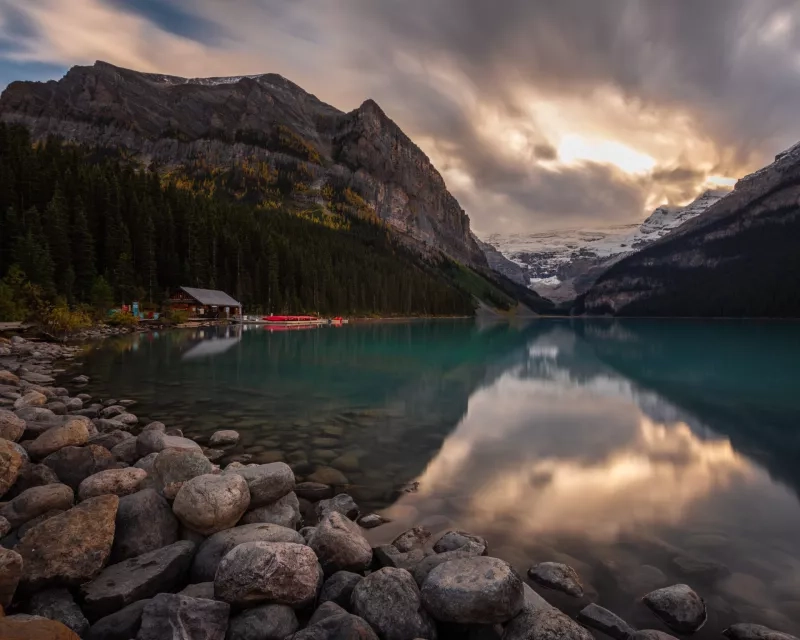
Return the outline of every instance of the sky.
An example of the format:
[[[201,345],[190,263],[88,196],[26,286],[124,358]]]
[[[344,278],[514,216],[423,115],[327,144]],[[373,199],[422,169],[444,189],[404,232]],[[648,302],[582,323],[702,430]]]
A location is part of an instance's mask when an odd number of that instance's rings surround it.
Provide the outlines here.
[[[705,188],[728,184],[771,161],[775,154],[800,141],[800,0],[354,0],[0,0],[0,88],[17,79],[43,80],[60,78],[70,66],[100,60],[138,70],[194,77],[278,73],[346,112],[370,97],[429,155],[481,235],[625,224],[643,220],[657,205],[688,203]]]

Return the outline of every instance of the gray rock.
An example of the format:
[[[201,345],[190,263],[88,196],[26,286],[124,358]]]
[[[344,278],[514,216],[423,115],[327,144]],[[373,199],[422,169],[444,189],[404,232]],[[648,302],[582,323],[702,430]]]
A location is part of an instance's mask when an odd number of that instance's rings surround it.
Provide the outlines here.
[[[69,412],[72,412],[80,410],[83,408],[83,401],[79,398],[68,398],[65,402],[66,407]]]
[[[413,566],[410,571],[417,584],[421,587],[430,572],[436,567],[452,560],[482,556],[485,552],[485,547],[469,540],[465,545],[453,550],[427,556],[422,559]]]
[[[318,502],[316,506],[316,514],[319,520],[321,520],[330,513],[335,511],[343,515],[351,520],[356,520],[360,514],[359,508],[351,496],[343,493],[337,495],[330,499],[325,499]]]
[[[138,600],[155,596],[158,593],[172,591],[183,583],[190,567],[195,548],[193,543],[186,541],[180,541],[171,545],[107,567],[92,581],[82,586],[85,611],[93,617],[106,616]]]
[[[214,584],[212,580],[211,582],[204,582],[191,584],[178,592],[179,594],[194,598],[203,598],[213,600],[215,599],[214,590]]]
[[[213,581],[220,562],[225,555],[232,549],[242,543],[259,541],[268,542],[289,542],[303,545],[304,540],[298,532],[292,529],[269,523],[258,523],[239,526],[234,528],[218,532],[209,537],[201,544],[193,561],[191,572],[191,580],[195,582]]]
[[[126,408],[118,405],[110,405],[101,410],[99,415],[103,418],[107,419],[111,419],[116,417],[126,412]]]
[[[47,456],[42,463],[52,469],[61,481],[76,491],[84,479],[99,472],[114,468],[117,463],[116,458],[105,448],[95,445],[89,445],[84,447],[70,446],[65,447]]]
[[[0,515],[0,538],[7,535],[11,530],[11,525],[9,521],[4,517]]]
[[[528,576],[537,583],[548,588],[560,591],[568,595],[575,597],[582,597],[584,592],[580,579],[576,572],[566,564],[554,562],[544,562],[531,567],[528,571]]]
[[[422,587],[422,600],[427,610],[439,621],[467,624],[487,624],[504,623],[513,618],[522,610],[524,602],[523,581],[508,563],[498,559],[482,556],[451,561],[434,568],[429,574]]]
[[[392,546],[402,553],[408,552],[415,548],[424,546],[431,536],[431,532],[421,525],[410,529],[401,534],[392,541]]]
[[[308,546],[292,543],[258,542],[241,543],[224,556],[218,567],[214,580],[216,597],[235,606],[247,607],[266,602],[301,608],[313,602],[322,581],[322,572],[314,552]]]
[[[308,543],[320,560],[325,575],[329,575],[342,570],[359,573],[364,571],[370,564],[372,559],[372,548],[361,532],[357,525],[337,512],[333,512],[324,518],[319,524],[310,539]]]
[[[594,640],[594,636],[587,630],[578,624],[569,617],[554,607],[550,607],[525,611],[513,619],[505,628],[502,640]]]
[[[228,466],[223,473],[234,473],[240,475],[246,480],[251,496],[250,508],[253,509],[273,504],[294,490],[295,484],[295,477],[291,467],[281,462],[245,467],[234,467]]]
[[[389,545],[383,545],[373,548],[374,558],[380,567],[393,567],[406,569],[410,571],[414,568],[427,557],[435,554],[431,551],[427,551],[420,547],[417,547],[407,552],[400,552],[391,544]]]
[[[136,640],[224,640],[229,620],[230,608],[228,604],[211,600],[194,598],[179,594],[161,593],[151,599],[143,610],[140,628]]]
[[[63,424],[63,418],[56,416],[54,412],[45,407],[26,407],[16,411],[16,416],[28,423],[45,423],[41,425],[35,424],[30,427],[32,433],[34,432],[39,435],[53,426],[59,426]]]
[[[248,511],[241,519],[242,524],[270,523],[289,528],[296,529],[302,521],[299,502],[296,495],[291,492],[273,503]]]
[[[333,494],[333,489],[329,485],[313,482],[304,482],[296,484],[294,491],[301,498],[303,498],[313,502],[328,498],[330,498]]]
[[[656,630],[639,630],[631,638],[631,640],[679,640],[668,633]]]
[[[202,448],[195,442],[189,439],[176,436],[168,436],[161,430],[157,427],[163,427],[162,423],[152,423],[144,428],[142,432],[137,438],[137,451],[139,456],[143,457],[151,453],[157,453],[167,449],[194,450],[202,451]]]
[[[88,383],[90,380],[89,376],[84,375],[79,375],[72,379],[72,382],[76,384],[84,384]]]
[[[90,444],[95,444],[104,447],[110,451],[117,445],[128,440],[135,440],[134,436],[128,432],[120,430],[116,430],[111,432],[98,435],[90,439]]]
[[[132,427],[139,424],[139,420],[137,416],[133,414],[127,412],[117,416],[114,420],[115,421],[127,426]]]
[[[78,636],[83,637],[89,629],[89,623],[67,589],[63,588],[52,588],[34,594],[29,601],[28,610],[29,614],[43,617],[60,622],[75,632]]]
[[[422,606],[420,591],[410,573],[403,569],[387,567],[370,574],[357,584],[353,591],[352,598],[353,613],[366,621],[383,640],[413,640],[417,638],[436,640],[437,634],[436,625],[428,613]]]
[[[523,609],[520,615],[524,613],[552,607],[543,597],[536,592],[526,583],[523,583],[524,599]]]
[[[21,375],[22,379],[32,383],[46,385],[51,384],[56,380],[51,376],[34,372],[26,372]]]
[[[97,620],[91,627],[86,640],[133,640],[137,635],[140,628],[143,611],[151,599],[144,599],[136,602],[110,615]]]
[[[128,439],[116,445],[112,448],[111,452],[116,459],[131,465],[135,463],[140,458],[138,451],[136,439]]]
[[[250,498],[246,480],[237,474],[219,475],[207,474],[193,478],[183,484],[177,495],[173,504],[173,511],[180,521],[187,527],[204,535],[210,535],[219,531],[233,527],[245,513],[249,505]]]
[[[437,553],[443,553],[457,550],[471,542],[475,544],[483,546],[485,550],[488,550],[488,543],[484,538],[467,532],[454,530],[446,532],[433,546],[433,550]]]
[[[319,605],[328,602],[332,602],[338,605],[344,609],[350,612],[351,597],[355,586],[363,580],[363,576],[347,571],[338,571],[330,576],[324,583],[319,596]]]
[[[329,615],[291,636],[286,640],[378,640],[378,636],[368,623],[359,617],[342,611],[333,615]],[[333,603],[326,603],[325,607]]]
[[[60,482],[54,471],[45,465],[32,463],[25,461],[21,467],[16,481],[10,490],[5,494],[4,498],[8,500],[12,499],[28,489],[37,486],[43,486],[49,484],[55,484]]]
[[[56,415],[60,415],[62,416],[67,414],[67,406],[63,402],[57,401],[52,401],[45,406],[50,410]]]
[[[209,440],[209,446],[214,447],[222,447],[235,445],[239,440],[240,436],[238,432],[234,430],[221,430],[213,433]]]
[[[167,449],[156,454],[152,469],[155,488],[162,493],[169,499],[174,499],[184,482],[196,477],[213,473],[213,467],[211,463],[200,450],[183,450]]]
[[[116,530],[111,556],[111,562],[117,563],[170,545],[178,541],[179,523],[167,501],[151,488],[120,498],[115,524]]]
[[[14,485],[25,462],[24,458],[16,448],[18,445],[10,440],[0,439],[0,497],[4,495]]]
[[[226,640],[283,640],[299,629],[299,623],[293,609],[289,606],[276,604],[269,604],[252,608],[232,617],[230,621]]]
[[[707,618],[706,607],[703,599],[688,586],[684,584],[679,584],[653,591],[643,598],[646,605],[672,629],[680,633],[693,633],[701,628],[705,623]]]
[[[12,601],[18,585],[22,576],[23,566],[23,558],[16,552],[12,550],[0,547],[0,604],[4,609],[9,607]]]
[[[134,463],[134,467],[143,469],[148,472],[148,475],[152,477],[152,473],[155,460],[159,453],[152,453],[140,459]]]
[[[316,527],[305,526],[307,527],[303,527],[298,531],[303,538],[307,545],[316,530]]]
[[[79,486],[78,491],[79,500],[83,500],[100,495],[113,494],[121,497],[129,495],[137,491],[141,482],[148,476],[146,471],[133,467],[121,469],[111,469],[94,474],[83,480]]]
[[[16,528],[28,521],[52,510],[68,510],[73,506],[74,496],[72,489],[64,484],[51,484],[46,486],[33,487],[24,491],[0,509],[0,515],[8,520],[12,528]]]
[[[577,616],[578,622],[601,632],[617,640],[628,640],[635,633],[635,629],[629,625],[617,615],[610,611],[594,603],[590,603],[579,612]]]
[[[732,640],[798,640],[798,638],[789,634],[773,630],[767,627],[757,624],[742,623],[732,625],[723,631],[723,635]],[[652,640],[650,639],[641,639],[644,640]]]
[[[19,417],[12,412],[5,409],[0,409],[0,438],[16,442],[21,438],[25,430],[25,420]]]
[[[382,525],[387,522],[384,518],[377,514],[373,514],[375,513],[363,516],[358,519],[358,523],[362,528],[367,529],[372,529]]]

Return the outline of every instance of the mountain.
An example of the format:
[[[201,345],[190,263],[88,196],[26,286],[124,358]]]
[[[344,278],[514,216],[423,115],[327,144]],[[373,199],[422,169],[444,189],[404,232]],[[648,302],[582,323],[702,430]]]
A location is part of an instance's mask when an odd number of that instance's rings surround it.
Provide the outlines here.
[[[523,280],[536,292],[555,301],[571,300],[588,290],[598,277],[622,258],[648,246],[702,213],[727,195],[727,190],[707,191],[685,207],[663,206],[658,208],[640,225],[628,225],[554,231],[525,235],[504,236],[497,234],[488,237],[489,250],[483,249],[491,267],[508,276],[511,269],[491,253],[498,252],[522,271]]]
[[[68,141],[101,148],[125,149],[129,158],[145,166],[157,166],[159,171],[203,182],[211,192],[229,191],[238,199],[269,206],[290,202],[298,208],[347,209],[385,221],[403,241],[427,255],[439,252],[470,265],[485,267],[487,262],[471,231],[469,218],[447,189],[443,179],[427,157],[371,99],[348,114],[326,104],[288,80],[276,74],[192,79],[138,72],[99,62],[91,66],[74,66],[60,81],[13,83],[0,96],[0,121],[25,125],[37,141],[53,135]]]
[[[576,303],[576,312],[634,316],[800,317],[800,161],[800,143],[777,156],[772,164],[740,180],[731,193],[671,233],[631,255],[624,257],[606,271]]]

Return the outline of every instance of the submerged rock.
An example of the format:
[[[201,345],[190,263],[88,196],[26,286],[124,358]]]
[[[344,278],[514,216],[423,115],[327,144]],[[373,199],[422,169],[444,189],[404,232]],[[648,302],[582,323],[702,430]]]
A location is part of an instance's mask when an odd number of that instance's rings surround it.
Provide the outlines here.
[[[220,562],[214,580],[216,597],[235,606],[245,607],[264,602],[299,607],[306,606],[315,600],[318,588],[322,581],[322,573],[314,552],[307,546],[293,543],[247,542],[233,548]]]
[[[559,591],[574,597],[582,597],[584,592],[580,579],[575,570],[566,564],[554,562],[544,562],[536,565],[528,570],[529,577],[540,585]]]
[[[434,621],[423,607],[419,590],[410,573],[406,570],[387,567],[370,574],[355,586],[352,596],[353,613],[367,621],[383,640],[412,640],[416,638],[437,639],[437,630]]]
[[[228,626],[230,607],[227,603],[204,599],[194,598],[183,595],[167,593],[160,593],[151,599],[143,609],[140,629],[136,640],[223,640]]]
[[[315,482],[304,482],[296,485],[294,490],[297,496],[301,498],[306,499],[313,502],[332,497],[333,493],[333,489],[329,485]]]
[[[431,532],[424,527],[420,526],[416,526],[404,532],[394,539],[391,544],[401,553],[408,552],[415,548],[424,546],[431,537]]]
[[[466,624],[491,624],[508,622],[522,610],[524,602],[523,581],[509,564],[499,559],[482,556],[451,561],[434,568],[429,574],[422,586],[422,600],[427,610],[439,621]]]
[[[705,624],[707,617],[705,604],[702,598],[687,585],[679,584],[653,591],[645,596],[643,600],[648,607],[672,629],[680,633],[693,633],[699,629]]]

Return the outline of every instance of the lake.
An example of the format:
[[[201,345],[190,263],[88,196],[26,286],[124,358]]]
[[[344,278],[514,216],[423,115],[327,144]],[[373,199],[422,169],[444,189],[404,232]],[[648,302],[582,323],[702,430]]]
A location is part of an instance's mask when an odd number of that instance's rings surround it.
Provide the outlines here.
[[[89,390],[102,397],[138,399],[134,412],[197,436],[232,427],[243,435],[235,454],[250,453],[253,462],[288,461],[301,478],[320,466],[336,467],[346,475],[352,494],[364,509],[379,510],[394,521],[368,533],[373,543],[387,542],[406,527],[422,523],[435,532],[457,527],[487,537],[491,554],[509,561],[524,575],[533,563],[550,560],[567,562],[580,573],[588,596],[580,600],[536,587],[548,600],[572,615],[592,599],[639,627],[667,630],[639,601],[649,590],[678,582],[688,583],[708,601],[709,622],[695,637],[712,638],[732,622],[754,622],[800,635],[800,323],[579,320],[545,320],[517,326],[457,321],[369,324],[273,333],[263,327],[181,330],[109,340],[88,355],[82,371],[93,378]]]

